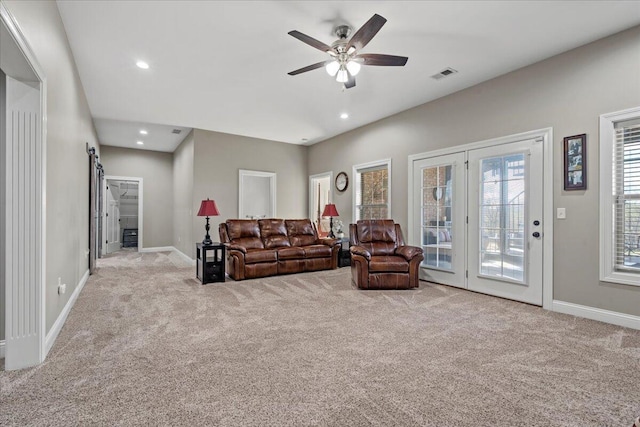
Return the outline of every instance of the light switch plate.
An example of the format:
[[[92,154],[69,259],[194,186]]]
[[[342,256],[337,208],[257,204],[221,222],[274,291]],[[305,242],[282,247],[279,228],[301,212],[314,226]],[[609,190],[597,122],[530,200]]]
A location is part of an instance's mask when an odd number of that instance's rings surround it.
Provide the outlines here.
[[[566,219],[566,209],[564,208],[557,208],[557,219]]]

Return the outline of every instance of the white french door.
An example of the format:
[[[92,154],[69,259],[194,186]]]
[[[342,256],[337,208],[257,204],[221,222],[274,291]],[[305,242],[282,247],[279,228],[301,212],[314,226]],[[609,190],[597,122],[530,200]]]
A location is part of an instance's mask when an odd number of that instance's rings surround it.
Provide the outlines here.
[[[468,289],[476,291],[542,306],[543,235],[542,230],[543,206],[543,170],[542,141],[529,140],[468,151],[468,190]]]
[[[419,201],[416,218],[420,221],[413,227],[413,242],[420,242],[425,258],[422,264],[421,279],[459,287],[465,287],[465,186],[465,152],[461,152],[425,159],[415,162],[413,172],[414,190],[414,200]]]
[[[542,306],[543,284],[543,139],[538,137],[514,142],[499,141],[494,144],[473,145],[466,150],[429,157],[415,159],[412,166],[413,218],[411,228],[411,242],[422,246],[425,258],[421,266],[422,279]]]

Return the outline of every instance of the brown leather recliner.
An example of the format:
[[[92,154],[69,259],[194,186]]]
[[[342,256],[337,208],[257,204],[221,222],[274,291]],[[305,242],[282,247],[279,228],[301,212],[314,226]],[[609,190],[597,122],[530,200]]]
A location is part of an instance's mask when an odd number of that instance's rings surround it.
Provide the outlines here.
[[[405,245],[401,227],[392,220],[361,220],[354,224],[350,224],[350,242],[352,282],[360,289],[400,289],[417,288],[419,284],[419,266],[424,258],[422,248]]]

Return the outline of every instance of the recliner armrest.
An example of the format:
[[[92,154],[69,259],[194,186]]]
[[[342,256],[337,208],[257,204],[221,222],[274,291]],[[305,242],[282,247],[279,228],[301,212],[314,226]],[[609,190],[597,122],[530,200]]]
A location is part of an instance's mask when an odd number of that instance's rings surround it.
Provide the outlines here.
[[[225,243],[227,250],[234,250],[242,252],[244,254],[248,253],[247,252],[247,250],[245,247],[237,245]]]
[[[320,244],[322,244],[333,247],[341,243],[342,242],[338,239],[330,238],[323,238],[318,240]]]
[[[395,249],[395,253],[403,257],[408,261],[410,261],[417,256],[423,255],[423,249],[418,247],[412,246],[401,246]]]
[[[359,255],[367,259],[368,262],[371,258],[371,255],[369,251],[367,251],[364,247],[358,246],[351,246],[350,249],[351,254],[355,255]]]

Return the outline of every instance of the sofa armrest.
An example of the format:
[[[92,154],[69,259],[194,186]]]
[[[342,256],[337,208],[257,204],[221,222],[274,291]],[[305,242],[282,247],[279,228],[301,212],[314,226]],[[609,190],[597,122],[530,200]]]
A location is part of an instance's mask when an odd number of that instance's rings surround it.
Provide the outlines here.
[[[319,243],[322,244],[333,247],[334,246],[335,246],[342,243],[341,242],[339,239],[329,238],[321,238],[323,239],[319,239]]]
[[[237,245],[226,243],[225,245],[228,251],[234,250],[239,251],[245,254],[247,253],[247,249],[245,247]]]
[[[401,246],[395,249],[395,253],[403,257],[408,261],[410,261],[414,258],[418,256],[423,256],[423,249],[418,247],[412,246]]]
[[[360,246],[351,246],[350,249],[351,254],[356,255],[362,256],[363,257],[368,261],[370,261],[371,257],[371,256],[370,252],[365,249],[364,247]]]

